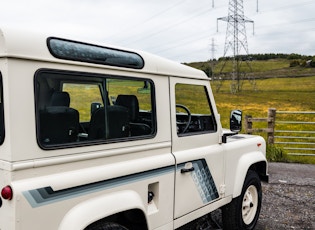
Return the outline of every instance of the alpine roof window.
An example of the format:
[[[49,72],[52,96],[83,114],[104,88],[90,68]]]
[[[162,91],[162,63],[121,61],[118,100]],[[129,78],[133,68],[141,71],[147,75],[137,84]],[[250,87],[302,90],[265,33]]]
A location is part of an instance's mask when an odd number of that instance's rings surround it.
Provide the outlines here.
[[[133,52],[94,45],[74,41],[50,37],[52,38],[48,38],[47,42],[49,50],[53,56],[62,59],[77,61],[99,64],[108,65],[138,69],[142,69],[144,66],[144,61],[142,57],[138,54]]]

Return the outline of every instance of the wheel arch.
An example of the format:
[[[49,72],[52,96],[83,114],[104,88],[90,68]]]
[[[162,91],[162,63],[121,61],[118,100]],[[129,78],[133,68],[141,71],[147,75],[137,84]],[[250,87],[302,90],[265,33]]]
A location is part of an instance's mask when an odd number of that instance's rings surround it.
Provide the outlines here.
[[[68,211],[68,212],[64,217],[59,226],[58,230],[64,230],[73,229],[82,230],[91,224],[100,220],[104,220],[108,217],[112,217],[117,214],[121,213],[120,214],[128,212],[131,213],[131,210],[137,210],[143,214],[145,225],[147,222],[145,215],[145,208],[141,198],[135,191],[128,190],[96,197],[85,201],[77,205]]]
[[[233,198],[234,198],[240,195],[242,190],[243,185],[248,171],[251,170],[255,171],[259,176],[261,180],[268,182],[267,167],[267,163],[266,159],[262,153],[260,152],[252,152],[245,155],[244,155],[239,159],[235,174],[234,185],[233,194]]]

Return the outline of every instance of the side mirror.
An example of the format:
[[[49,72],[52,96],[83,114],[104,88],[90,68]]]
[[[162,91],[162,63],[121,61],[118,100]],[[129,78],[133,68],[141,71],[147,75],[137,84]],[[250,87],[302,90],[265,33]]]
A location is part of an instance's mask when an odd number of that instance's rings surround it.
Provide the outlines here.
[[[97,102],[93,102],[92,104],[91,102],[91,116],[93,114],[95,110],[96,110],[102,106],[102,104]]]
[[[230,130],[233,132],[240,132],[242,128],[242,111],[240,110],[233,110],[232,112],[231,110],[230,121]]]

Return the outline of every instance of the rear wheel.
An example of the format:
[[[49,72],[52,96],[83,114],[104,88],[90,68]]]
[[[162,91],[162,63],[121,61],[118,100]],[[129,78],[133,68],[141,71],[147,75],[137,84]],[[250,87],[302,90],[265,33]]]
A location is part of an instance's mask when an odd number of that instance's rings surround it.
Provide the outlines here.
[[[123,226],[115,223],[106,223],[104,224],[100,223],[96,223],[98,224],[93,224],[86,228],[85,230],[126,230],[128,229]]]
[[[224,229],[247,229],[245,230],[253,229],[256,225],[259,217],[261,206],[262,196],[262,192],[261,185],[259,177],[255,171],[249,170],[246,176],[241,195],[233,199],[231,203],[228,204],[222,208],[222,213],[223,223]]]

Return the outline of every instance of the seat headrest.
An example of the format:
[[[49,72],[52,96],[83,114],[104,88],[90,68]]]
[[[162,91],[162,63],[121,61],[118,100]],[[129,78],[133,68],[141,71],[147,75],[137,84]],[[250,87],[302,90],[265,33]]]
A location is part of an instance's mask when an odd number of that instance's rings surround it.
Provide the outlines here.
[[[134,95],[118,95],[118,96],[115,103],[117,105],[123,106],[128,108],[130,119],[132,121],[134,121],[138,119],[139,113],[139,103],[137,97]]]
[[[64,106],[69,107],[70,105],[70,97],[68,92],[54,92],[52,95],[50,102],[50,106]]]

